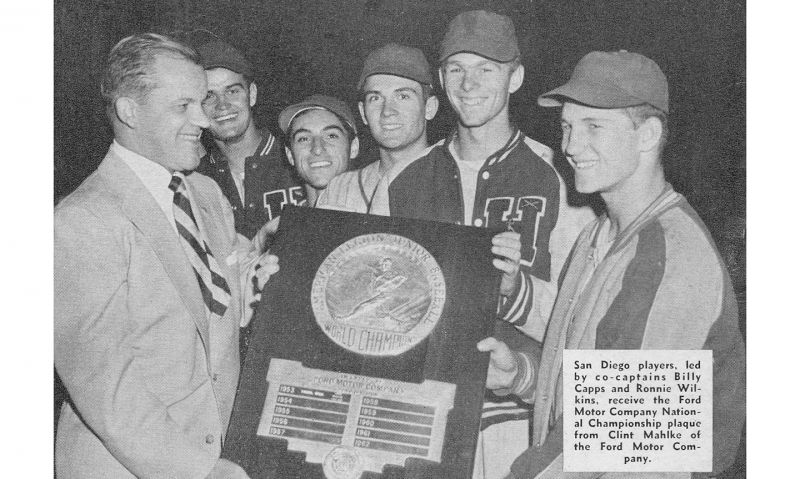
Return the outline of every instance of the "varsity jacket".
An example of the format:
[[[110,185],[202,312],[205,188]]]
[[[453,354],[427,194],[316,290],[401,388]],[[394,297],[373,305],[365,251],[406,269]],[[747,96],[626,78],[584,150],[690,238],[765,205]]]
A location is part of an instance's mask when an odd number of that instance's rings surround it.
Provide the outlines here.
[[[557,278],[572,246],[582,228],[596,217],[589,207],[578,208],[567,205],[566,186],[552,165],[553,153],[550,148],[527,137],[518,129],[503,147],[486,159],[479,172],[471,225],[502,230],[513,230],[520,233],[522,243],[519,285],[514,295],[502,305],[499,317],[511,323],[536,340],[542,339],[557,292]],[[461,224],[464,220],[464,213],[460,173],[452,152],[456,132],[432,146],[428,154],[418,159],[400,171],[387,188],[390,215]]]
[[[564,477],[561,452],[563,424],[562,411],[563,386],[561,373],[564,349],[711,349],[713,353],[713,474],[721,472],[735,460],[745,413],[745,364],[744,343],[739,329],[737,305],[728,273],[704,224],[683,196],[668,188],[629,226],[612,240],[606,241],[609,219],[604,215],[585,228],[576,243],[565,272],[541,353],[517,352],[520,375],[510,391],[534,403],[533,446],[515,461],[512,470],[518,478]],[[579,477],[599,477],[599,474]]]
[[[591,209],[569,207],[566,203],[566,186],[552,165],[553,153],[550,148],[527,137],[516,129],[504,146],[485,159],[478,174],[471,226],[505,230],[511,229],[520,233],[522,244],[518,288],[499,308],[498,319],[506,320],[495,326],[494,336],[514,348],[535,347],[533,342],[516,333],[508,324],[512,324],[537,341],[542,340],[556,294],[558,275],[572,245],[582,228],[595,217]],[[388,185],[386,202],[391,215],[461,224],[465,221],[460,172],[454,156],[453,143],[457,133],[456,129],[452,134],[431,147],[428,153],[398,171],[393,171]],[[479,441],[482,452],[476,459],[477,477],[482,477],[479,468],[506,468],[528,443],[528,424],[531,410],[513,400],[487,393],[483,408]],[[373,210],[382,210],[381,191],[379,187],[373,206]],[[520,449],[513,449],[511,445],[520,445]]]
[[[216,181],[231,204],[233,209],[236,231],[251,240],[264,224],[279,215],[285,205],[290,204],[298,205],[306,197],[302,181],[292,167],[285,159],[281,140],[272,134],[265,131],[261,142],[253,154],[245,160],[244,202],[240,197],[230,170],[227,158],[217,149],[213,147],[202,159],[197,171],[211,177]]]

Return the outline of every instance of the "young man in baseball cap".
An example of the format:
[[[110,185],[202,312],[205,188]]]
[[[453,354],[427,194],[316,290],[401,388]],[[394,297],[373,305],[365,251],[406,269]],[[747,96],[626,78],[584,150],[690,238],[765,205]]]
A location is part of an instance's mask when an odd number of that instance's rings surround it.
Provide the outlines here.
[[[391,215],[395,215],[506,230],[493,238],[494,265],[502,272],[499,319],[516,326],[535,339],[542,340],[556,294],[558,275],[579,232],[594,216],[589,208],[576,209],[567,205],[565,184],[552,165],[552,149],[527,137],[512,124],[509,114],[509,97],[522,86],[524,70],[513,23],[509,17],[482,10],[462,12],[451,21],[441,43],[439,77],[449,101],[458,116],[458,125],[448,137],[433,146],[427,154],[410,164],[392,180],[388,187],[388,204]],[[514,458],[528,446],[529,410],[518,407],[516,403],[491,398],[485,404],[475,466],[475,477],[504,477]],[[522,342],[515,330],[504,323],[496,327],[496,335],[510,341]]]
[[[417,158],[424,155],[428,147],[426,123],[433,118],[438,110],[438,99],[433,93],[431,69],[422,51],[413,47],[391,43],[370,52],[365,61],[357,87],[361,94],[361,100],[358,105],[362,120],[369,128],[379,147],[380,159],[358,170],[347,172],[335,178],[319,199],[318,206],[365,213],[388,213],[384,210],[373,209],[373,205],[386,205],[386,200],[375,202],[379,181],[383,178],[388,178]]]
[[[278,216],[284,205],[300,203],[304,197],[302,183],[284,157],[280,139],[267,130],[257,128],[252,109],[256,103],[258,91],[252,65],[240,52],[228,43],[215,38],[200,45],[198,49],[208,82],[208,94],[202,106],[210,121],[208,130],[213,138],[213,148],[203,157],[198,171],[212,177],[218,183],[233,207],[237,232],[250,239],[269,221]]]
[[[735,460],[744,418],[744,346],[738,325],[737,305],[727,271],[704,224],[683,196],[674,191],[665,179],[661,156],[667,135],[668,89],[666,77],[657,64],[643,55],[626,51],[589,53],[580,60],[567,84],[541,95],[538,101],[544,107],[561,107],[562,149],[575,173],[576,188],[582,193],[599,193],[605,203],[606,213],[584,229],[577,241],[565,270],[541,355],[512,350],[492,337],[479,343],[479,350],[492,352],[487,386],[509,392],[534,403],[533,446],[514,462],[512,478],[531,478],[546,470],[546,477],[564,477],[562,450],[563,431],[561,375],[563,349],[653,349],[668,350],[713,349],[713,476],[723,472]],[[687,473],[648,473],[647,477],[688,477]],[[613,477],[643,477],[640,473],[615,473]]]
[[[279,125],[285,136],[287,157],[304,182],[307,202],[303,203],[315,207],[320,193],[326,189],[333,178],[347,170],[350,161],[358,155],[359,145],[355,120],[349,108],[343,101],[329,96],[316,94],[286,108],[279,114]]]

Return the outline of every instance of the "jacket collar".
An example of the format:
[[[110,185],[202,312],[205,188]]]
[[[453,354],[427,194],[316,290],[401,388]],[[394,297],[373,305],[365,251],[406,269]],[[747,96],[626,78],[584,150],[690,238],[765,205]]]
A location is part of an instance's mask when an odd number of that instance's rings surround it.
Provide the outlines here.
[[[683,196],[675,191],[668,182],[661,194],[648,205],[637,217],[634,221],[618,234],[606,255],[614,254],[624,248],[631,239],[665,212],[684,200]],[[602,225],[609,220],[607,213],[604,213],[602,217],[597,222],[593,232],[592,244],[595,248],[598,243],[598,235],[602,229]]]
[[[513,127],[513,132],[506,144],[498,150],[487,157],[484,162],[484,166],[492,166],[502,161],[524,140],[525,136],[518,128]],[[457,126],[447,138],[444,144],[446,150],[455,159],[455,148],[453,144],[458,136],[458,129]]]
[[[247,158],[259,158],[267,156],[276,146],[277,138],[272,133],[267,130],[260,131],[262,139],[252,155]],[[213,165],[218,165],[227,167],[228,162],[227,158],[216,145],[216,143],[208,149],[208,154],[209,162]]]

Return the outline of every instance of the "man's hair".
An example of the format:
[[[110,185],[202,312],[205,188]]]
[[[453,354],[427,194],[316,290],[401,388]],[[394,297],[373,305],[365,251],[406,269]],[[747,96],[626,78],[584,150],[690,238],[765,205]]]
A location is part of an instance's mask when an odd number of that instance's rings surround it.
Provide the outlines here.
[[[422,97],[424,101],[427,101],[430,97],[434,95],[433,91],[433,87],[430,85],[421,83],[422,91]]]
[[[291,148],[294,132],[294,122],[300,117],[311,111],[318,110],[323,110],[332,113],[339,121],[343,127],[344,131],[347,136],[347,142],[349,146],[356,137],[356,132],[344,118],[338,114],[326,108],[310,108],[301,112],[294,117],[288,127],[285,136],[285,144]]]
[[[421,82],[417,82],[421,87],[422,97],[423,101],[427,101],[430,97],[434,95],[434,91],[432,86]],[[365,100],[367,92],[362,88],[360,93],[361,101]]]
[[[198,55],[194,49],[168,36],[152,33],[144,33],[132,35],[121,40],[112,48],[109,54],[103,78],[101,84],[101,94],[106,101],[107,107],[111,112],[115,100],[123,96],[131,97],[141,101],[156,87],[155,81],[152,75],[152,67],[158,54],[175,56],[199,64],[200,60]]]
[[[502,62],[495,60],[487,58],[487,59],[496,63],[500,65],[509,65],[509,73],[513,73],[522,65],[521,58],[518,54],[511,60],[506,62]],[[445,59],[440,62],[439,68],[442,73],[444,73],[444,69],[448,59]]]
[[[624,108],[625,113],[627,114],[632,121],[635,127],[637,128],[649,118],[654,117],[658,119],[662,125],[662,134],[658,146],[658,152],[659,156],[662,154],[666,144],[669,131],[668,128],[668,117],[666,113],[659,109],[649,104],[643,104]]]
[[[506,62],[510,67],[510,72],[513,73],[518,68],[522,65],[521,59],[519,55],[515,57],[511,60],[512,61]]]

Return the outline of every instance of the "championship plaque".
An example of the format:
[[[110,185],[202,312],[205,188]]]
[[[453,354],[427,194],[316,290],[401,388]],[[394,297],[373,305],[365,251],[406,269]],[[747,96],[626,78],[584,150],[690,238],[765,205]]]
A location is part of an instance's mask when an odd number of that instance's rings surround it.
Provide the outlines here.
[[[366,479],[371,478],[471,478],[489,355],[477,351],[476,343],[493,332],[500,274],[492,265],[491,230],[431,222],[306,208],[286,207],[271,251],[279,257],[281,270],[268,281],[255,319],[222,456],[240,464],[252,478]]]

